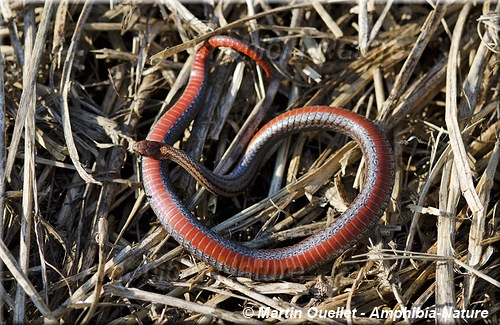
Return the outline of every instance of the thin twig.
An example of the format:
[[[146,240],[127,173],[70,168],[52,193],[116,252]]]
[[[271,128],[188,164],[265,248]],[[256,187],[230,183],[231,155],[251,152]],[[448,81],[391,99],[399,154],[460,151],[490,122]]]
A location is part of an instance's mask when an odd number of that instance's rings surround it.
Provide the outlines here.
[[[51,19],[56,3],[52,1],[46,1],[42,13],[42,19],[39,25],[37,34],[33,50],[33,54],[28,66],[26,77],[28,78],[25,82],[19,105],[19,108],[16,119],[16,123],[14,129],[6,162],[5,176],[9,182],[11,178],[11,174],[19,145],[22,130],[30,104],[34,97],[34,93],[38,70],[43,51],[45,44],[45,40],[50,29]]]
[[[67,54],[64,65],[61,81],[61,116],[63,121],[64,133],[69,155],[81,178],[86,182],[99,184],[101,183],[97,181],[88,173],[87,173],[80,162],[78,151],[75,144],[73,131],[72,130],[68,102],[68,97],[71,86],[70,75],[72,70],[74,58],[76,54],[78,42],[80,38],[84,24],[89,14],[92,7],[92,0],[87,0],[84,4],[82,11],[77,22]]]
[[[23,190],[21,224],[19,258],[19,263],[22,271],[27,275],[30,263],[31,231],[33,220],[33,216],[34,200],[36,191],[34,157],[35,149],[35,125],[36,89],[33,89],[34,96],[32,97],[28,107],[24,127],[24,144],[25,152],[23,180]],[[30,5],[25,8],[25,19],[26,23],[25,30],[25,45],[26,55],[25,53],[26,62],[31,62],[36,26],[33,6]],[[18,285],[15,299],[14,320],[15,323],[22,323],[26,321],[26,297],[22,287]],[[29,82],[28,69],[23,70],[23,79]],[[28,84],[23,88],[32,86]]]

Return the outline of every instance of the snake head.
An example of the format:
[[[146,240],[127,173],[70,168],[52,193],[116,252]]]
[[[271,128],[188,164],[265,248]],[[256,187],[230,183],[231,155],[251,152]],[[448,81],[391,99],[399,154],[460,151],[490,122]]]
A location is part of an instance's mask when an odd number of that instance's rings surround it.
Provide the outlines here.
[[[153,158],[159,160],[165,160],[166,149],[166,145],[162,142],[146,140],[142,140],[137,142],[133,146],[133,150],[142,156]]]

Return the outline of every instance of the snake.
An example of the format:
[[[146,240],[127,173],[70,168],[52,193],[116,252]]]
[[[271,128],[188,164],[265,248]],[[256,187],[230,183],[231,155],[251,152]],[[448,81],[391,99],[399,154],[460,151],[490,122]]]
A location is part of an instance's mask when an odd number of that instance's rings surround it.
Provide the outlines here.
[[[304,274],[336,258],[371,232],[386,209],[392,193],[395,175],[395,165],[392,147],[381,127],[367,118],[346,109],[327,106],[310,106],[289,110],[272,119],[257,131],[233,168],[225,174],[216,174],[186,153],[174,146],[201,108],[203,93],[207,85],[207,66],[211,52],[220,47],[230,48],[243,54],[255,61],[263,70],[268,78],[273,76],[273,67],[251,46],[231,36],[219,35],[206,40],[196,52],[188,83],[181,97],[156,122],[145,139],[134,143],[133,150],[141,156],[142,183],[151,207],[162,225],[172,237],[190,253],[222,272],[235,276],[265,281],[279,280]],[[341,133],[353,139],[361,149],[365,162],[365,175],[362,187],[350,205],[335,221],[316,233],[290,246],[274,248],[252,248],[218,234],[197,219],[175,192],[174,185],[169,174],[168,161],[173,162],[186,170],[206,189],[218,195],[234,196],[246,190],[254,177],[264,156],[282,139],[296,133],[319,130]]]

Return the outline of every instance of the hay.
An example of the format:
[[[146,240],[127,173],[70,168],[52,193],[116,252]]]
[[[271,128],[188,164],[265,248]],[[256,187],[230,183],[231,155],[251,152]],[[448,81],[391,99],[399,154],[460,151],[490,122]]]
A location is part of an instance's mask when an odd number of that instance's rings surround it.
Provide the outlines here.
[[[30,5],[2,2],[0,97],[0,126],[6,137],[1,139],[0,193],[2,282],[0,304],[4,323],[223,323],[288,323],[363,324],[440,322],[498,323],[499,313],[499,156],[499,3],[419,3],[328,3],[282,4],[222,2],[211,5],[163,1],[148,4],[70,3],[64,1]],[[189,255],[160,226],[141,187],[139,157],[130,150],[135,140],[143,139],[156,118],[160,116],[178,99],[188,78],[196,46],[214,34],[229,34],[258,46],[276,67],[277,77],[266,81],[254,64],[230,51],[217,51],[210,62],[210,79],[203,110],[178,145],[218,173],[229,170],[258,126],[288,108],[321,104],[346,107],[381,123],[393,144],[397,163],[396,184],[388,210],[371,235],[328,264],[302,276],[275,282],[259,282],[220,273]],[[363,182],[361,154],[351,140],[336,134],[303,134],[284,143],[263,165],[251,189],[233,199],[219,198],[205,192],[186,173],[174,168],[175,183],[182,198],[199,219],[219,233],[255,248],[288,245],[319,230],[347,207]],[[445,318],[450,311],[463,320]]]

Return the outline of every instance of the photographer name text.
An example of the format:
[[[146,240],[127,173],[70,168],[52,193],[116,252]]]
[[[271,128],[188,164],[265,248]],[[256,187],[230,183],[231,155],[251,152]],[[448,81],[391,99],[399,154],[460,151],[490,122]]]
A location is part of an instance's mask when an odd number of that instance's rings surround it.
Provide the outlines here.
[[[243,311],[243,316],[247,318],[256,317],[260,319],[290,319],[299,318],[322,319],[366,317],[370,318],[398,320],[402,318],[423,319],[447,318],[450,319],[474,319],[487,318],[489,314],[488,310],[470,310],[458,309],[454,310],[450,309],[438,312],[432,309],[422,309],[418,308],[394,310],[390,310],[375,308],[370,312],[360,312],[356,309],[349,310],[344,307],[339,307],[335,309],[326,310],[313,307],[306,309],[301,309],[292,307],[290,308],[279,310],[268,307],[260,307],[256,310],[251,307],[245,307]]]

